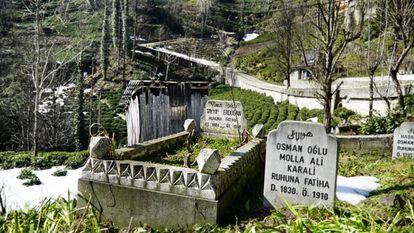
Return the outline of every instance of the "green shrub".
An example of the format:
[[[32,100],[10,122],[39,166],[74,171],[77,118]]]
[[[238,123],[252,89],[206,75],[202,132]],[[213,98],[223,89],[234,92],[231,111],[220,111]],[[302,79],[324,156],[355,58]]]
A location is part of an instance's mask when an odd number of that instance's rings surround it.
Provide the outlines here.
[[[32,172],[34,171],[30,168],[25,168],[21,170],[19,175],[16,177],[19,179],[30,179],[35,176],[37,176]]]
[[[67,170],[61,169],[57,170],[56,171],[52,173],[52,175],[57,177],[66,176],[67,174]]]
[[[259,93],[247,90],[243,90],[239,88],[234,88],[224,85],[219,85],[209,90],[209,98],[219,100],[232,100],[234,95],[234,99],[241,102],[243,106],[246,118],[248,122],[248,129],[250,129],[256,124],[264,124],[266,130],[269,131],[276,128],[283,120],[305,120],[316,115],[321,123],[323,119],[323,110],[314,109],[310,110],[305,108],[302,110],[295,106],[290,104],[286,101],[275,104],[272,98]]]
[[[288,107],[288,115],[287,120],[296,120],[297,114],[298,116],[299,108],[297,106],[289,104]]]
[[[23,167],[27,167],[31,166],[31,155],[30,153],[26,153],[22,152],[24,153],[19,153],[14,156],[13,159],[12,164],[13,162],[13,167],[19,168]]]
[[[25,186],[27,186],[40,185],[41,183],[40,179],[36,176],[34,176],[32,177],[22,184]]]
[[[323,122],[324,116],[324,111],[321,109],[312,109],[308,111],[308,117],[311,118],[317,117],[318,118],[318,122],[321,123]]]
[[[65,166],[69,169],[76,169],[82,167],[85,163],[88,157],[89,157],[89,153],[86,151],[82,152],[75,153],[68,158],[64,163]]]
[[[345,121],[349,119],[348,118],[354,115],[355,115],[357,114],[353,111],[343,107],[339,107],[334,110],[334,115],[340,118]]]
[[[302,121],[307,121],[305,120],[309,119],[309,109],[305,107],[301,109],[300,109],[297,116],[297,120]]]
[[[367,121],[361,125],[360,133],[363,134],[367,135],[376,134],[382,134],[393,133],[394,130],[404,121],[404,117],[399,113],[393,113],[384,117],[380,116],[373,116],[367,119]]]
[[[78,168],[79,164],[83,164],[86,160],[89,155],[87,151],[77,152],[41,152],[37,154],[39,155],[34,158],[30,152],[8,152],[0,152],[0,169],[7,169],[25,167],[31,167],[39,169],[46,169],[50,168],[54,166],[59,166],[68,164],[72,168]]]
[[[25,168],[21,170],[20,173],[17,177],[19,179],[27,180],[23,183],[23,185],[28,186],[36,185],[40,185],[41,183],[40,179],[38,178],[36,174],[34,174],[31,168]]]

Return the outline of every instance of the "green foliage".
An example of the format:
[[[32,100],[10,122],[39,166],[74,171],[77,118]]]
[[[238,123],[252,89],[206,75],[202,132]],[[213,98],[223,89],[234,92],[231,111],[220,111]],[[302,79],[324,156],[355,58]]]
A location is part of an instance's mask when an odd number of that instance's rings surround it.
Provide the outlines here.
[[[57,170],[51,174],[54,176],[60,177],[62,176],[66,176],[67,174],[67,170],[61,169]]]
[[[278,64],[278,60],[275,56],[274,47],[267,47],[262,49],[257,52],[235,58],[235,63],[236,67],[263,80],[275,83],[282,83],[284,79],[283,74],[279,68],[280,64]]]
[[[89,206],[84,209],[76,208],[76,199],[71,199],[70,196],[66,199],[60,197],[56,200],[49,199],[43,202],[40,208],[36,208],[19,211],[12,211],[6,214],[0,215],[0,232],[78,232],[102,232],[100,231],[108,232],[109,230],[104,221],[100,219],[93,209]]]
[[[309,115],[309,109],[305,107],[301,109],[300,109],[297,116],[297,120],[304,121],[305,121],[310,118]]]
[[[299,120],[303,121],[313,117],[317,117],[321,123],[323,119],[323,110],[315,109],[309,110],[306,108],[300,109],[296,106],[290,104],[286,101],[276,104],[275,105],[272,98],[259,93],[238,88],[233,88],[233,96],[230,86],[220,85],[209,90],[209,99],[226,100],[232,100],[234,94],[234,99],[241,102],[243,106],[246,118],[248,121],[248,128],[251,129],[256,124],[264,124],[266,130],[269,131],[276,128],[282,121],[289,120]]]
[[[19,175],[16,177],[19,179],[29,179],[35,176],[35,174],[34,174],[32,169],[30,168],[25,168],[21,170]]]
[[[31,168],[25,168],[21,170],[20,173],[17,177],[19,179],[26,180],[23,184],[23,185],[28,186],[36,185],[40,185],[41,183],[40,179],[34,174]]]
[[[354,115],[355,115],[357,114],[353,111],[343,107],[340,107],[336,109],[335,108],[334,115],[340,118],[345,119],[345,120]]]
[[[69,168],[73,169],[81,167],[86,161],[89,155],[87,151],[83,151],[79,152],[40,152],[37,157],[33,157],[31,152],[0,152],[0,169],[7,169],[25,167],[31,167],[39,169],[47,169],[56,166],[66,165]]]
[[[239,140],[235,138],[215,137],[216,138],[203,136],[198,138],[196,143],[192,148],[192,152],[190,158],[191,163],[193,162],[203,148],[209,148],[218,150],[221,157],[223,158],[228,155],[232,153],[239,144]],[[152,156],[154,155],[144,156],[139,158],[140,161],[146,161],[159,163],[177,166],[183,166],[184,159],[188,152],[186,147],[182,145],[177,145],[167,149],[163,152],[161,152],[161,156]],[[196,168],[195,164],[191,167]]]
[[[376,134],[386,134],[393,133],[395,129],[396,128],[404,121],[404,117],[400,113],[396,112],[395,113],[391,113],[386,116],[383,117],[378,115],[377,116],[373,116],[367,119],[366,122],[361,125],[360,133],[363,134],[367,135]]]
[[[89,157],[89,153],[88,152],[85,152],[81,153],[76,153],[72,156],[69,157],[64,163],[65,166],[69,169],[76,169],[82,167],[85,163],[88,157]]]

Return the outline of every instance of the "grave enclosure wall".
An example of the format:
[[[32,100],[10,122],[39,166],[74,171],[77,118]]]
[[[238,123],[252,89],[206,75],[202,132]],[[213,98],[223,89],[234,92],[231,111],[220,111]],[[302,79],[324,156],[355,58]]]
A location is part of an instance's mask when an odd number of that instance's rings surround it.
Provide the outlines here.
[[[85,166],[81,177],[78,182],[78,190],[85,197],[90,197],[91,204],[99,209],[101,214],[113,221],[116,226],[127,228],[131,220],[132,226],[138,226],[142,223],[146,223],[153,227],[160,228],[168,227],[173,228],[192,229],[193,224],[202,223],[217,223],[221,222],[227,210],[231,208],[237,198],[243,196],[246,186],[264,182],[261,177],[264,166],[264,158],[266,146],[265,139],[256,139],[249,142],[221,160],[219,170],[213,175],[201,173],[193,169],[127,160],[106,160],[90,158]],[[172,137],[181,138],[184,133],[179,133],[165,138],[170,141]],[[85,206],[89,200],[78,198],[80,206]],[[159,138],[157,142],[158,146],[163,138]]]

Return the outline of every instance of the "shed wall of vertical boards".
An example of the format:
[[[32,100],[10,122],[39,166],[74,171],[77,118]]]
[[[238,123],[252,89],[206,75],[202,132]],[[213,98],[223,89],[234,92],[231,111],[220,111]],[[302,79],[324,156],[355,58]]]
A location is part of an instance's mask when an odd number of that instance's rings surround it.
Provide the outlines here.
[[[204,106],[208,99],[208,88],[192,88],[190,83],[177,83],[153,87],[145,85],[138,87],[137,90],[130,100],[126,115],[128,131],[128,146],[132,146],[142,142],[170,135],[182,131],[185,119],[195,119],[198,131],[200,128],[200,118],[203,112]]]

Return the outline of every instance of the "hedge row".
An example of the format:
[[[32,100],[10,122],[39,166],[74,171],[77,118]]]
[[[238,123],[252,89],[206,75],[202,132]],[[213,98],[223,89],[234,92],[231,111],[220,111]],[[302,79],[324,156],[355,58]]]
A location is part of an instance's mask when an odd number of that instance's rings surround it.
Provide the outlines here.
[[[209,98],[219,100],[232,100],[234,95],[234,99],[241,102],[244,108],[245,115],[248,121],[248,128],[251,129],[256,124],[263,124],[268,131],[276,128],[283,120],[297,120],[304,121],[310,118],[317,117],[319,122],[322,122],[323,118],[323,111],[319,109],[310,109],[304,108],[300,109],[294,105],[288,104],[288,102],[283,102],[275,104],[272,98],[259,93],[247,90],[243,90],[239,88],[233,88],[233,91],[229,86],[223,85],[219,85],[209,90]]]
[[[5,152],[0,152],[0,169],[6,169],[26,167],[32,167],[38,169],[46,169],[50,168],[54,166],[60,166],[64,165],[69,169],[75,169],[80,167],[84,165],[89,155],[88,151],[74,152],[41,152],[35,157],[29,152],[15,152],[7,151]]]

